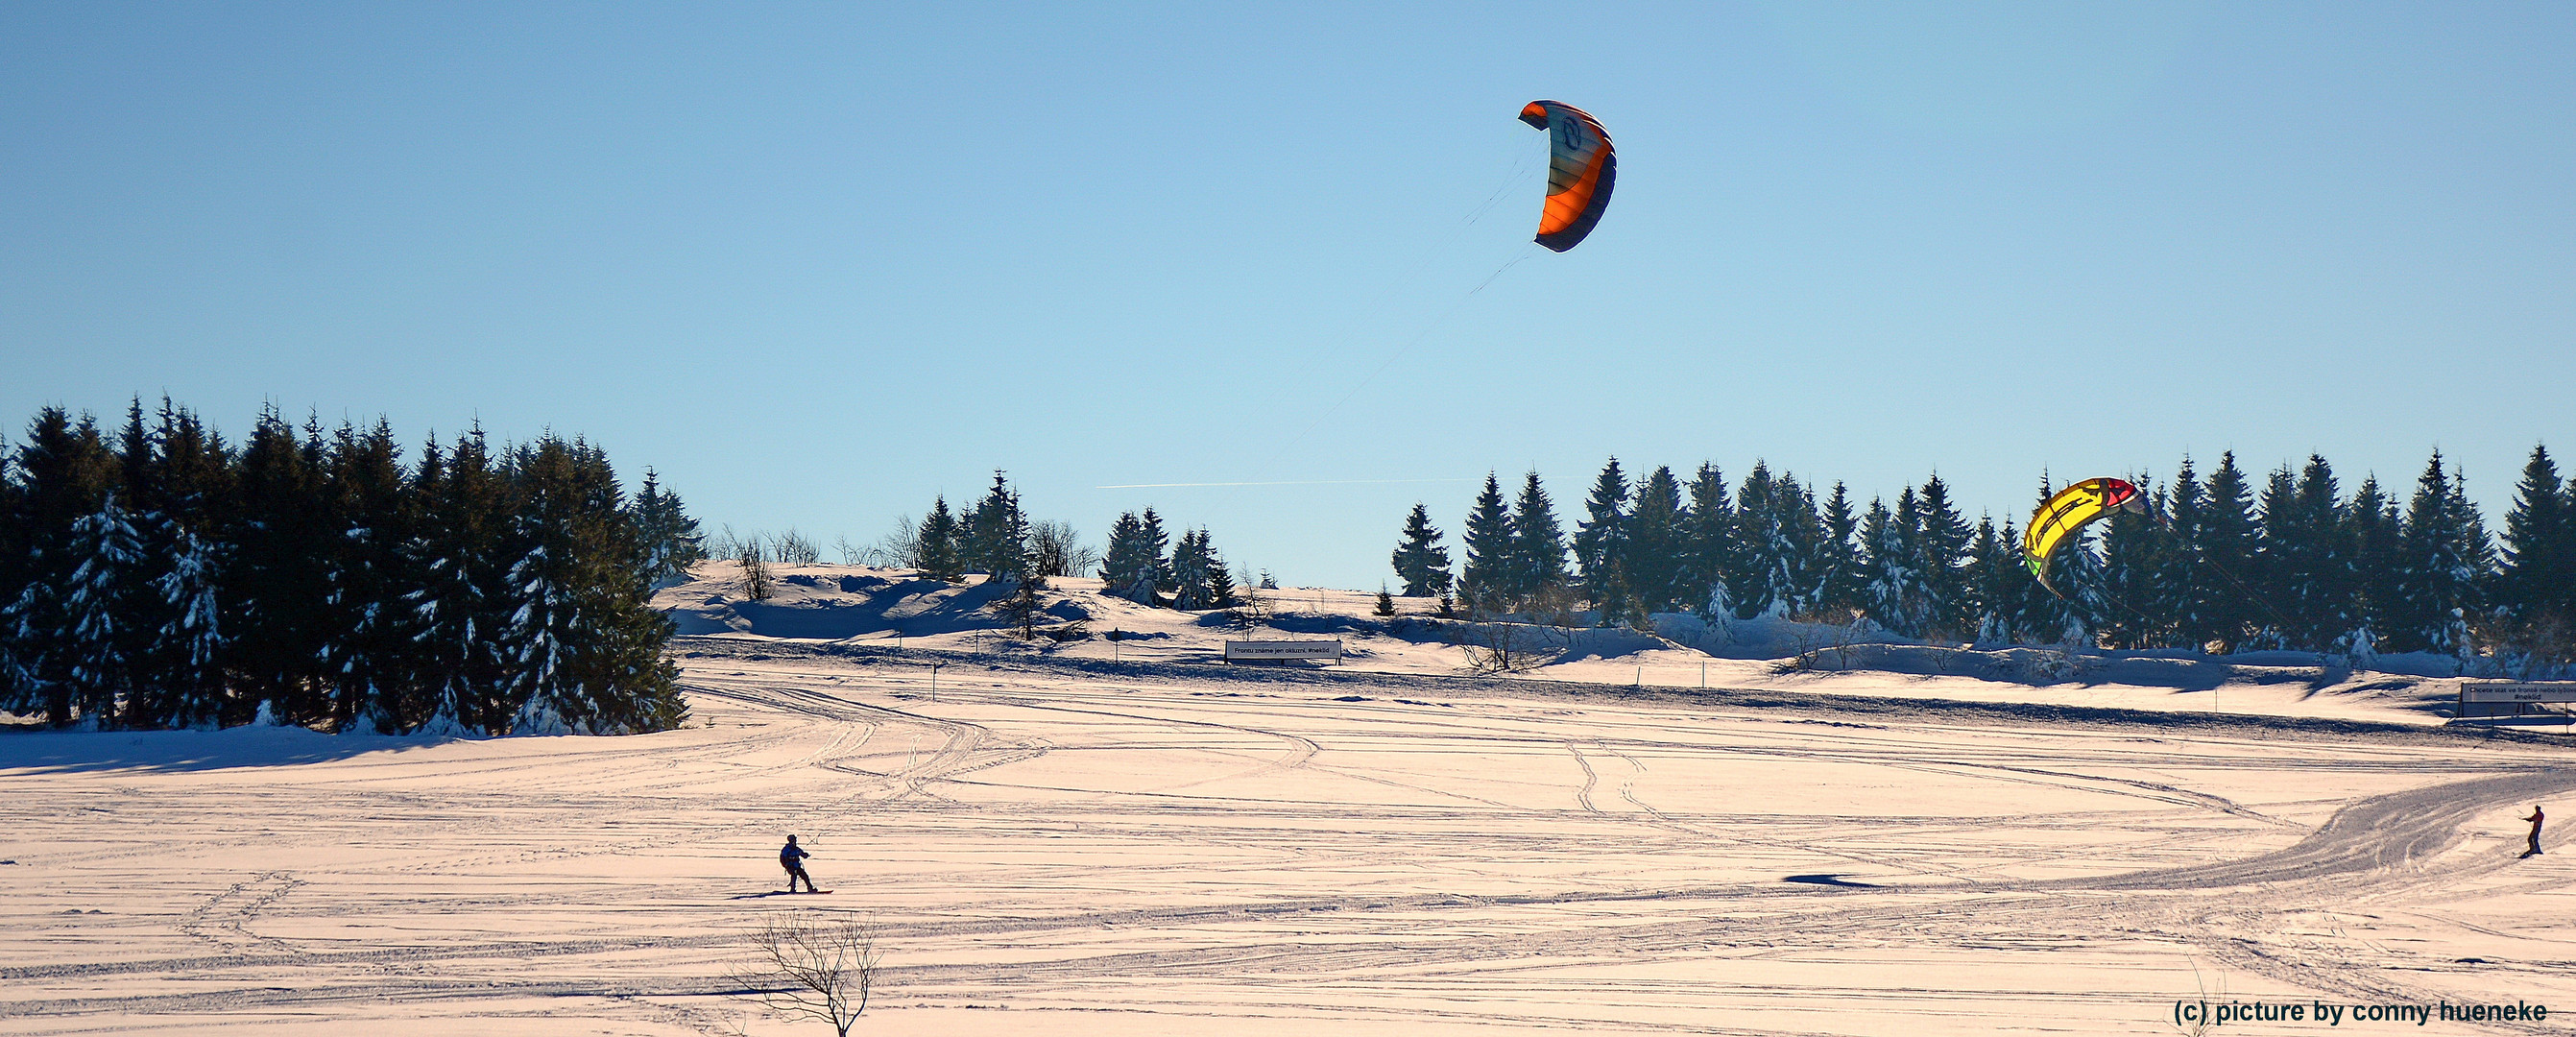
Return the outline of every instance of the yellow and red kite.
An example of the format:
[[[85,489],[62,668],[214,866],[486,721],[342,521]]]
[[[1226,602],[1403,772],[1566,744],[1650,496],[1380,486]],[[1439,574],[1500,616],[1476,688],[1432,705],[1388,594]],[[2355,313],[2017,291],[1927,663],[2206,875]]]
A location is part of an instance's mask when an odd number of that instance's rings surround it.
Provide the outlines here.
[[[2050,559],[2065,542],[2077,538],[2084,526],[2121,510],[2143,515],[2148,513],[2146,499],[2136,485],[2117,478],[2094,478],[2072,484],[2048,498],[2034,513],[2022,539],[2026,564],[2043,586],[2060,598],[2065,597],[2049,581]]]

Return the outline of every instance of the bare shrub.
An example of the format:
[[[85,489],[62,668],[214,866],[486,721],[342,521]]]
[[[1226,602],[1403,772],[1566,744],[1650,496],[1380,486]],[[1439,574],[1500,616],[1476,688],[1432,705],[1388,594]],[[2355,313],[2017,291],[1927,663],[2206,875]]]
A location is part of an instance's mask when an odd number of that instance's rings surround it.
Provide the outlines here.
[[[785,532],[771,535],[767,538],[770,560],[783,565],[806,566],[817,564],[821,553],[818,546],[791,527]]]
[[[741,569],[740,580],[742,591],[747,599],[753,601],[766,601],[772,594],[772,577],[758,542],[754,539],[738,542],[736,560]]]
[[[832,1025],[839,1037],[844,1037],[867,1008],[880,960],[873,929],[861,923],[827,921],[808,911],[798,911],[786,916],[769,918],[753,939],[760,960],[730,977],[772,1012],[786,1017],[815,1019]]]

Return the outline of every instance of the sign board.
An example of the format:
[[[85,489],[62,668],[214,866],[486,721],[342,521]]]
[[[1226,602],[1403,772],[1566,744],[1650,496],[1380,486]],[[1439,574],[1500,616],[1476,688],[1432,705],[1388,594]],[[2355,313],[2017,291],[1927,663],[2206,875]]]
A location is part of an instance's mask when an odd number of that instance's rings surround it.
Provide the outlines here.
[[[1342,657],[1342,642],[1337,639],[1327,640],[1272,641],[1224,641],[1224,657],[1226,661],[1317,659],[1339,662]]]
[[[2491,682],[2473,683],[2463,681],[2459,700],[2464,703],[2517,703],[2576,702],[2576,682]]]

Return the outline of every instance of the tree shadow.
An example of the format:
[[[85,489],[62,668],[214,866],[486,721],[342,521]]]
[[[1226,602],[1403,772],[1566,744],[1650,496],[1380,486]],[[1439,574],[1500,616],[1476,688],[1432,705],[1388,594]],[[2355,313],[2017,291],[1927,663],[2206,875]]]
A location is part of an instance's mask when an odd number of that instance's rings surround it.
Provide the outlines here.
[[[469,739],[325,734],[298,727],[261,726],[209,731],[18,732],[0,735],[0,770],[36,775],[128,770],[151,772],[186,772],[242,768],[295,766],[336,761],[368,754],[406,752]]]
[[[1870,889],[1881,888],[1878,884],[1855,882],[1844,879],[1837,873],[1820,873],[1788,876],[1782,880],[1788,882],[1840,888]]]

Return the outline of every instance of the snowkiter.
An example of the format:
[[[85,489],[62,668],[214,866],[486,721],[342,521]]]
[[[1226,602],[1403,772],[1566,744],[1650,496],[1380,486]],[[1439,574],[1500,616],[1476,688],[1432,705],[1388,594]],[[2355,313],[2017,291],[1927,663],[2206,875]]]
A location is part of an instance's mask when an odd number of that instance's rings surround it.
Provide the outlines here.
[[[818,892],[813,881],[801,861],[811,855],[797,844],[797,836],[790,834],[779,854],[779,862],[788,875],[790,893],[795,892],[797,881],[801,879],[809,893]]]
[[[2522,819],[2531,823],[2531,827],[2528,837],[2528,850],[2521,856],[2525,858],[2543,853],[2540,844],[2542,827],[2545,816],[2540,806],[2535,804],[2532,815]]]

